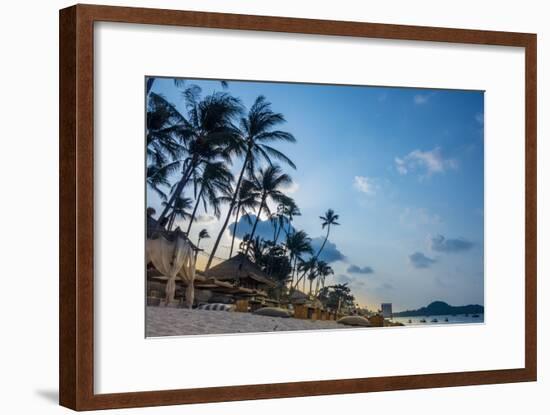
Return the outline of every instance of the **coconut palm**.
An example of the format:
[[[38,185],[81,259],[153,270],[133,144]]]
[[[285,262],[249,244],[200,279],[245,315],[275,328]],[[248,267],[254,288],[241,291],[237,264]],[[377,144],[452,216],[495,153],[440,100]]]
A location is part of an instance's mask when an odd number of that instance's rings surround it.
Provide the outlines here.
[[[324,216],[319,217],[322,221],[322,229],[327,228],[327,232],[324,240],[319,250],[316,255],[316,258],[318,258],[324,248],[329,236],[331,226],[336,226],[341,225],[336,221],[339,219],[339,215],[335,213],[333,209],[328,209]]]
[[[317,259],[314,257],[310,257],[308,260],[299,262],[298,269],[302,273],[301,277],[296,281],[294,288],[298,287],[300,282],[303,282],[302,290],[305,294],[306,288],[306,276],[310,281],[310,292],[311,290],[311,285],[312,281],[316,278],[316,271]]]
[[[202,239],[206,239],[210,238],[210,236],[207,230],[208,229],[202,228],[198,235],[197,246],[198,249]]]
[[[175,201],[174,207],[171,212],[167,219],[168,221],[167,226],[167,230],[171,230],[176,218],[178,217],[184,219],[189,219],[192,215],[188,212],[192,208],[193,202],[191,198],[178,197]],[[162,204],[166,206],[167,202],[164,202]]]
[[[231,155],[227,149],[234,147],[232,143],[238,139],[237,130],[232,126],[231,119],[241,113],[242,107],[239,100],[226,93],[214,93],[202,99],[195,89],[187,89],[185,93],[188,116],[184,123],[184,127],[181,132],[182,140],[187,156],[183,163],[181,178],[177,183],[172,194],[159,218],[161,222],[167,215],[177,197],[179,197],[191,178],[203,164],[224,159],[227,163],[231,163]]]
[[[269,219],[272,224],[273,228],[273,243],[277,244],[282,230],[287,236],[290,229],[289,220],[290,222],[289,215],[290,210],[299,211],[295,202],[291,197],[284,195],[281,200],[281,201],[277,206],[277,211],[271,214]],[[285,225],[287,227],[285,230]]]
[[[292,268],[292,272],[290,282],[290,286],[292,287],[296,270],[298,260],[301,260],[304,254],[312,254],[313,252],[311,245],[311,240],[308,236],[305,231],[298,231],[286,236],[285,250],[287,250],[289,254],[290,259]]]
[[[259,203],[259,194],[254,190],[255,186],[253,182],[244,178],[240,187],[236,205],[234,210],[235,220],[232,232],[232,238],[229,256],[231,259],[234,246],[235,238],[237,233],[240,217],[245,217],[249,224],[252,225],[252,222],[250,218],[249,211],[258,209]]]
[[[287,226],[287,230],[286,228],[285,232],[287,236],[290,232],[291,234],[292,226],[292,222],[295,216],[300,216],[301,214],[300,210],[295,202],[292,198],[288,198],[284,205],[283,214],[286,218]]]
[[[260,204],[257,211],[256,216],[249,241],[253,238],[261,215],[264,212],[269,215],[270,213],[267,203],[270,200],[276,203],[286,198],[280,189],[292,183],[291,177],[285,173],[283,173],[280,167],[276,165],[270,165],[265,168],[260,170],[254,180],[256,189],[260,196]],[[249,251],[247,246],[245,254]]]
[[[279,125],[286,121],[282,114],[273,112],[271,105],[264,96],[258,96],[246,116],[241,118],[239,129],[240,139],[230,147],[233,155],[241,155],[244,159],[227,215],[215,242],[206,267],[208,270],[232,215],[237,201],[238,194],[245,172],[253,173],[257,163],[261,158],[272,165],[272,159],[280,160],[295,168],[294,163],[283,153],[271,146],[271,143],[282,142],[296,142],[294,136],[290,133],[275,129]]]
[[[319,277],[317,281],[315,292],[316,297],[319,292],[319,290],[324,288],[325,284],[326,277],[334,274],[334,270],[329,266],[327,262],[320,260],[318,261],[317,262],[317,273]]]
[[[146,90],[147,94],[149,94],[156,79],[155,77],[148,77],[146,81]],[[178,87],[183,87],[185,84],[185,79],[179,78],[174,78],[173,81],[175,86]],[[223,89],[227,89],[228,85],[227,81],[226,81],[221,80],[220,83]]]
[[[185,120],[179,111],[163,97],[157,94],[152,93],[148,98],[147,113],[146,149],[147,153],[147,183],[151,189],[155,191],[162,199],[166,199],[166,195],[160,186],[169,187],[168,177],[180,168],[180,163],[179,159],[183,154],[185,149],[181,142],[181,138],[182,126]]]
[[[227,166],[227,163],[221,162],[214,162],[206,164],[200,176],[195,181],[195,187],[201,187],[196,198],[195,206],[190,218],[187,230],[188,235],[194,221],[198,207],[202,200],[205,212],[208,212],[208,206],[212,207],[215,216],[219,218],[220,214],[220,206],[223,200],[220,196],[231,194],[232,192],[231,184],[233,180],[233,176]]]

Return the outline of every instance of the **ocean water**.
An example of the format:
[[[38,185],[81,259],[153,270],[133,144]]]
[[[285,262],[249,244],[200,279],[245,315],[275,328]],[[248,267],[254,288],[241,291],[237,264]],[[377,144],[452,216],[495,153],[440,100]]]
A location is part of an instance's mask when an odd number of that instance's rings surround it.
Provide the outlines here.
[[[408,326],[413,325],[424,325],[447,324],[467,324],[484,323],[484,314],[479,314],[479,317],[472,317],[472,315],[467,316],[462,314],[460,315],[422,316],[406,317],[395,317],[390,321],[398,322]],[[420,322],[424,319],[427,322]],[[437,322],[433,321],[435,318]],[[449,321],[445,321],[446,318]]]

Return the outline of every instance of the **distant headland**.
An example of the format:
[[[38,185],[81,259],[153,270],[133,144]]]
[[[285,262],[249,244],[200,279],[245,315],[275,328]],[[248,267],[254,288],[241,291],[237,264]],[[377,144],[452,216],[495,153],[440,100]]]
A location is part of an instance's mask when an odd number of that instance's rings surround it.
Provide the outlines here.
[[[484,313],[484,306],[478,305],[452,306],[442,301],[435,301],[424,307],[422,307],[416,310],[409,310],[393,313],[393,317],[401,317],[424,316],[444,315],[463,314],[479,314]]]

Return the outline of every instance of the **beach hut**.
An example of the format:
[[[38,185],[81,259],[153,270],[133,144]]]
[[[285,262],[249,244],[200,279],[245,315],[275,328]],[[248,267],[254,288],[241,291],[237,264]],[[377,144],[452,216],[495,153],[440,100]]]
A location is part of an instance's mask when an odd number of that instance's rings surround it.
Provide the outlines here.
[[[206,272],[206,276],[222,281],[229,281],[240,287],[256,290],[266,291],[271,288],[275,288],[277,285],[263,270],[243,254],[241,253],[211,268]]]
[[[237,311],[253,311],[266,305],[274,302],[268,300],[267,291],[277,286],[276,282],[271,279],[262,269],[243,254],[240,253],[235,256],[211,268],[205,273],[208,278],[214,278],[219,281],[231,282],[235,287],[235,290],[231,293],[236,302],[238,302]]]

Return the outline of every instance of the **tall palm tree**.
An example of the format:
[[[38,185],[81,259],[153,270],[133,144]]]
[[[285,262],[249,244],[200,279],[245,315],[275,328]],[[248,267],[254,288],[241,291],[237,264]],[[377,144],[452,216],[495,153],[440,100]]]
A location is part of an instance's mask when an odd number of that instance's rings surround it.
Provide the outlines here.
[[[163,199],[167,198],[160,186],[169,187],[168,177],[180,168],[180,163],[179,159],[184,153],[185,149],[181,142],[182,136],[182,127],[185,120],[179,111],[163,97],[157,94],[152,93],[148,98],[147,103],[147,125],[146,138],[147,144],[146,148],[148,165],[147,166],[147,183],[151,189],[157,193]]]
[[[229,256],[231,259],[233,251],[235,239],[238,229],[239,221],[240,217],[245,217],[249,224],[253,225],[248,211],[257,209],[259,205],[258,194],[255,190],[255,186],[253,182],[244,178],[243,180],[238,194],[237,203],[234,210],[235,218],[234,226],[232,232],[232,238]]]
[[[289,234],[290,228],[289,221],[291,220],[288,213],[292,210],[294,212],[299,211],[295,202],[291,197],[285,195],[280,202],[277,207],[277,211],[270,216],[270,220],[272,224],[274,232],[273,235],[273,243],[277,243],[279,239],[281,233],[283,230],[287,236]],[[285,225],[287,227],[285,230]]]
[[[324,261],[320,260],[318,261],[317,262],[317,273],[319,277],[317,280],[317,282],[314,296],[317,297],[319,290],[324,288],[325,284],[326,277],[330,275],[333,275],[334,273],[333,269]]]
[[[197,246],[196,244],[197,249],[195,252],[195,263],[197,258],[199,250],[199,246],[202,239],[206,239],[210,238],[210,236],[207,230],[208,229],[202,228],[198,235]]]
[[[254,181],[255,181],[257,191],[260,195],[260,204],[258,208],[255,221],[251,233],[249,241],[253,239],[261,214],[264,212],[269,215],[269,209],[267,203],[269,199],[277,203],[284,199],[285,195],[281,192],[281,188],[292,183],[291,177],[285,173],[283,173],[280,167],[276,165],[270,165],[263,169],[260,169]],[[250,243],[249,243],[244,254],[247,254]]]
[[[312,254],[313,250],[311,246],[311,240],[308,236],[304,231],[300,230],[292,233],[286,237],[285,250],[288,250],[289,255],[292,269],[291,277],[290,282],[290,287],[294,286],[293,285],[295,273],[296,273],[297,261],[302,259],[303,254]]]
[[[146,84],[146,91],[149,95],[153,85],[157,78],[153,77],[147,77]],[[173,81],[175,86],[178,87],[183,87],[185,84],[185,79],[181,78],[174,78]],[[220,83],[223,89],[227,89],[228,85],[227,81],[221,80]]]
[[[174,207],[171,212],[167,219],[168,221],[167,226],[167,230],[171,230],[176,218],[179,217],[183,219],[188,219],[192,216],[189,212],[193,203],[191,198],[178,197],[175,201]],[[167,202],[163,202],[164,206]]]
[[[305,294],[306,288],[306,275],[310,282],[310,290],[312,281],[316,278],[316,271],[317,259],[314,257],[310,257],[308,260],[300,262],[298,268],[302,273],[301,277],[297,279],[294,289],[298,287],[301,280],[303,283],[302,289]]]
[[[210,236],[207,230],[208,229],[202,228],[198,235],[197,246],[198,249],[202,239],[206,239],[210,238]]]
[[[318,258],[324,248],[329,236],[331,226],[336,226],[341,225],[336,221],[339,219],[339,215],[335,213],[333,209],[328,209],[324,216],[319,217],[322,221],[322,229],[327,228],[326,236],[320,248],[315,257]]]
[[[269,144],[282,141],[289,142],[295,142],[296,140],[292,134],[275,128],[286,121],[282,114],[273,112],[271,105],[264,96],[258,96],[245,117],[242,117],[240,121],[239,133],[240,139],[238,142],[234,142],[231,148],[233,154],[244,156],[243,164],[240,171],[226,218],[222,226],[215,242],[206,267],[207,271],[211,264],[227,226],[236,204],[238,194],[244,175],[245,171],[254,172],[255,166],[260,159],[266,160],[272,166],[272,158],[283,161],[295,169],[296,167],[293,162],[284,154]]]
[[[195,186],[201,187],[196,198],[195,206],[190,218],[187,230],[188,235],[194,221],[198,207],[202,201],[205,212],[208,212],[208,205],[212,207],[216,217],[220,217],[220,207],[222,200],[219,195],[226,195],[232,193],[231,184],[233,180],[233,176],[228,168],[227,163],[219,162],[206,163],[202,173],[195,181]]]
[[[214,93],[202,99],[195,89],[187,89],[185,93],[188,116],[184,123],[184,127],[181,132],[182,139],[187,155],[183,163],[181,178],[177,183],[172,194],[159,218],[161,222],[167,215],[177,197],[179,197],[191,178],[202,164],[222,159],[230,164],[232,155],[228,152],[228,148],[233,148],[238,138],[237,130],[232,125],[232,118],[241,113],[242,109],[240,100],[226,93]]]

